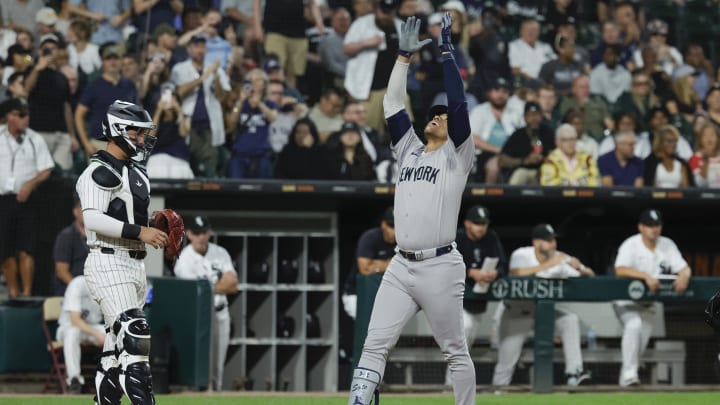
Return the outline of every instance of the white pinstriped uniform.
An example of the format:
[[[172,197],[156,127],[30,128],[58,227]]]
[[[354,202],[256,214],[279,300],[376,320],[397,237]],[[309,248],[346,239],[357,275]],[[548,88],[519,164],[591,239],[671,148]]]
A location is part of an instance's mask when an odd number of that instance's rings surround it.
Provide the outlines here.
[[[129,257],[128,250],[145,250],[144,243],[138,240],[110,237],[86,230],[88,244],[90,251],[85,263],[84,272],[91,295],[101,306],[107,327],[111,327],[118,315],[129,309],[143,307],[147,286],[146,273],[143,260]],[[136,167],[123,166],[121,173],[110,165],[98,159],[93,159],[78,180],[76,187],[83,210],[94,209],[107,213],[112,200],[121,199],[125,204],[128,223],[136,223],[132,187],[145,187],[148,197],[150,190],[149,181],[143,172]],[[105,166],[122,179],[121,185],[114,189],[107,189],[97,184],[92,177],[93,171],[100,165]],[[133,177],[142,179],[139,185],[130,181],[130,169],[134,172]],[[114,254],[101,253],[100,248],[111,248],[115,250]],[[147,226],[146,222],[137,225]]]

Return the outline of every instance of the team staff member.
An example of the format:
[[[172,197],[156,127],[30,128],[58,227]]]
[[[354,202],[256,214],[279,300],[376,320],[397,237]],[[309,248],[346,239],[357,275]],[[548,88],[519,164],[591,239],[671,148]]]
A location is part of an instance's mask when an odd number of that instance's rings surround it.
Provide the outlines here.
[[[79,197],[74,196],[74,206],[72,212],[74,219],[73,223],[64,228],[56,237],[53,252],[53,259],[55,263],[55,274],[53,278],[53,289],[54,295],[59,296],[64,295],[67,285],[76,277],[82,275],[84,266],[89,251],[87,244],[83,216],[82,209]]]
[[[147,278],[144,263],[146,243],[156,248],[164,248],[168,242],[168,235],[158,229],[148,226],[148,208],[150,201],[150,184],[143,166],[137,163],[145,161],[156,139],[148,133],[155,128],[147,111],[132,103],[116,101],[109,106],[102,126],[104,135],[108,140],[107,149],[93,155],[88,166],[78,179],[76,189],[81,201],[89,251],[85,264],[84,273],[92,298],[100,304],[105,322],[106,336],[96,378],[96,400],[99,405],[119,405],[124,391],[133,405],[155,405],[149,360],[150,346],[150,329],[142,309],[146,298]]]
[[[466,341],[470,350],[478,334],[482,314],[486,311],[487,301],[474,290],[477,283],[481,292],[486,291],[490,283],[503,274],[506,269],[507,261],[503,246],[497,234],[493,229],[489,229],[489,210],[479,204],[468,209],[465,216],[464,225],[458,230],[456,240],[458,251],[462,254],[466,268],[465,293],[463,303],[463,322]],[[497,264],[492,267],[484,267],[485,259],[498,259]],[[450,374],[448,368],[445,384],[450,385]]]
[[[660,286],[658,275],[676,275],[673,285],[675,292],[682,293],[687,289],[691,274],[691,270],[674,242],[669,238],[661,236],[663,221],[660,211],[652,209],[641,212],[638,224],[639,233],[628,238],[620,245],[615,263],[615,272],[618,277],[635,278],[644,281],[650,291],[656,291]],[[646,348],[652,331],[653,302],[617,301],[613,303],[616,314],[624,326],[621,346],[623,358],[619,380],[621,386],[639,386],[638,369],[640,356]]]
[[[231,332],[231,321],[226,294],[233,294],[237,292],[238,279],[231,258],[226,249],[208,241],[212,235],[211,226],[207,218],[202,216],[194,216],[187,224],[186,236],[190,242],[182,251],[175,265],[174,270],[176,277],[187,279],[206,279],[213,285],[215,293],[214,298],[215,320],[213,327],[214,346],[215,350],[212,357],[213,385],[216,390],[222,390],[222,385],[224,365]]]
[[[549,224],[539,224],[532,229],[532,246],[518,248],[511,255],[509,266],[509,273],[514,276],[532,276],[544,278],[563,278],[585,276],[594,276],[593,271],[581,263],[578,259],[558,250],[555,231]],[[498,359],[493,376],[493,386],[503,386],[510,384],[517,363],[520,357],[525,338],[533,328],[535,303],[531,301],[504,301],[497,311],[503,311],[500,317]],[[562,339],[567,385],[576,386],[589,381],[591,375],[583,371],[580,336],[579,320],[576,314],[559,310],[555,310],[555,329]]]
[[[34,243],[35,214],[30,197],[35,188],[50,176],[50,170],[55,166],[46,144],[41,136],[28,127],[29,121],[28,105],[21,98],[7,100],[0,105],[0,116],[6,120],[6,125],[0,126],[0,259],[10,298],[31,295],[34,270]],[[21,291],[18,281],[18,268],[22,285]]]
[[[465,276],[465,266],[454,242],[461,199],[473,162],[474,152],[462,80],[452,54],[453,47],[450,42],[452,17],[447,12],[443,18],[439,41],[448,106],[433,106],[428,114],[430,119],[423,131],[428,144],[423,144],[415,133],[404,105],[409,62],[411,55],[430,40],[418,41],[420,22],[413,15],[403,24],[399,36],[399,53],[390,77],[384,101],[384,108],[392,143],[392,149],[399,166],[400,173],[395,192],[394,214],[397,243],[397,252],[387,269],[377,293],[361,358],[354,373],[348,405],[369,405],[384,373],[388,351],[395,345],[404,325],[421,309],[425,312],[437,341],[449,362],[456,405],[475,404],[476,381],[475,370],[468,352],[463,331],[462,304]],[[375,405],[380,396],[375,394]]]

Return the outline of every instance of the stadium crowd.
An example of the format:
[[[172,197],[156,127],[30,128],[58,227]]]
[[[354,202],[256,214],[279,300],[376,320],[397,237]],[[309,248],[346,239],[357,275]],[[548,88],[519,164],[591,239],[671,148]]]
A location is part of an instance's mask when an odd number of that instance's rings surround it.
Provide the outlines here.
[[[91,155],[106,145],[101,128],[105,108],[115,99],[139,103],[149,111],[157,126],[158,142],[146,165],[151,178],[219,177],[393,181],[397,175],[382,114],[382,100],[395,56],[400,22],[410,15],[422,16],[422,36],[438,37],[442,12],[450,10],[458,23],[453,26],[456,58],[466,82],[471,128],[478,158],[470,182],[584,186],[720,187],[720,85],[715,60],[716,47],[709,24],[703,29],[684,30],[694,22],[718,22],[717,0],[594,0],[446,0],[124,0],[109,2],[89,0],[7,0],[1,4],[0,55],[3,61],[0,99],[26,98],[30,129],[43,137],[56,165],[54,173],[78,175]],[[423,48],[410,68],[410,109],[415,117],[424,117],[429,106],[444,99],[439,51],[434,41]]]

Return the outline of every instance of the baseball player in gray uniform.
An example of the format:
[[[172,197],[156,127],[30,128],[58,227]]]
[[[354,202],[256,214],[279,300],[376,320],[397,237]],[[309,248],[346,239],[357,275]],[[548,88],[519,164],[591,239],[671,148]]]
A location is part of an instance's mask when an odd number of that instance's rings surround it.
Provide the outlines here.
[[[108,109],[103,125],[104,136],[109,140],[106,151],[100,151],[92,156],[89,165],[78,179],[76,189],[81,201],[89,251],[84,268],[84,273],[90,293],[100,306],[105,320],[106,338],[96,377],[96,402],[102,405],[120,404],[123,390],[133,405],[154,405],[149,359],[150,347],[150,330],[142,309],[146,294],[146,274],[143,260],[146,256],[145,243],[157,248],[165,247],[169,238],[164,232],[148,226],[148,207],[150,200],[150,185],[144,169],[138,162],[143,162],[154,145],[155,137],[148,134],[154,127],[151,117],[145,110],[134,104],[116,100]]]
[[[430,120],[423,129],[427,144],[423,144],[414,131],[404,104],[410,55],[431,40],[418,41],[420,21],[411,16],[403,25],[399,37],[399,55],[393,68],[384,100],[384,110],[392,140],[392,149],[400,168],[395,194],[394,213],[397,245],[396,252],[387,269],[377,294],[362,354],[353,376],[348,405],[369,405],[375,395],[375,405],[379,398],[377,387],[383,376],[388,352],[396,343],[404,325],[421,309],[425,312],[435,337],[449,364],[456,405],[475,405],[476,380],[474,367],[469,354],[463,329],[463,299],[465,280],[465,267],[462,256],[456,249],[455,240],[461,197],[473,164],[474,148],[471,138],[463,83],[451,52],[450,35],[452,19],[448,12],[443,18],[441,35],[438,41],[441,52],[445,90],[448,96],[448,106],[432,106],[429,113]]]

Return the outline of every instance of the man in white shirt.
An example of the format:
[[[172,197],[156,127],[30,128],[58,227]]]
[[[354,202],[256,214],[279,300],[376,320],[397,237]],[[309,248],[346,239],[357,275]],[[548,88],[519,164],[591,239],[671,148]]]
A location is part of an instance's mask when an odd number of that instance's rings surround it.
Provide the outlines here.
[[[509,264],[509,275],[514,276],[526,277],[533,276],[543,278],[564,278],[584,276],[594,276],[594,272],[574,257],[557,250],[556,233],[550,224],[538,224],[532,230],[532,246],[518,248],[512,253]],[[494,371],[492,383],[496,386],[504,386],[510,384],[517,363],[520,357],[524,341],[529,332],[533,330],[535,303],[531,301],[505,301],[498,307],[498,311],[503,311],[500,317],[498,359]],[[577,314],[555,309],[555,331],[561,336],[565,361],[565,371],[567,378],[567,385],[574,386],[589,382],[590,374],[583,371],[583,366],[580,342],[580,329]]]
[[[233,294],[237,292],[238,279],[231,258],[226,249],[214,243],[209,242],[212,232],[208,218],[201,216],[195,216],[186,222],[187,230],[186,235],[190,243],[183,249],[175,265],[174,270],[176,277],[187,279],[206,279],[213,285],[215,293],[214,300],[215,322],[213,322],[213,344],[214,350],[211,354],[212,360],[212,380],[214,389],[220,391],[222,387],[223,372],[230,335],[231,321],[226,294]]]
[[[623,92],[630,91],[630,87],[632,79],[630,74],[625,67],[619,64],[621,49],[620,45],[610,45],[605,48],[603,55],[603,62],[595,67],[590,74],[590,88],[592,94],[602,95],[609,104],[614,104],[622,94]]]
[[[63,342],[63,351],[65,362],[68,388],[70,393],[80,393],[85,380],[81,374],[81,343],[90,343],[102,349],[105,339],[105,330],[103,316],[100,306],[91,296],[84,276],[80,275],[72,279],[65,292],[62,308],[62,312],[58,320],[58,328],[56,334],[56,339]]]
[[[539,23],[533,19],[527,19],[521,24],[520,31],[520,38],[509,43],[508,54],[509,61],[513,74],[517,76],[521,76],[527,80],[537,80],[542,66],[542,65],[555,58],[555,54],[551,46],[538,40],[540,29]]]
[[[663,222],[661,213],[654,209],[647,209],[640,216],[638,226],[639,233],[628,238],[620,245],[615,262],[615,272],[618,277],[641,279],[652,293],[660,288],[659,278],[674,278],[673,287],[676,292],[683,293],[687,288],[691,274],[691,270],[674,242],[670,239],[661,235]],[[624,328],[621,344],[623,361],[619,381],[620,386],[639,386],[638,369],[640,356],[647,346],[652,330],[651,318],[653,314],[653,302],[615,301],[614,309]]]

